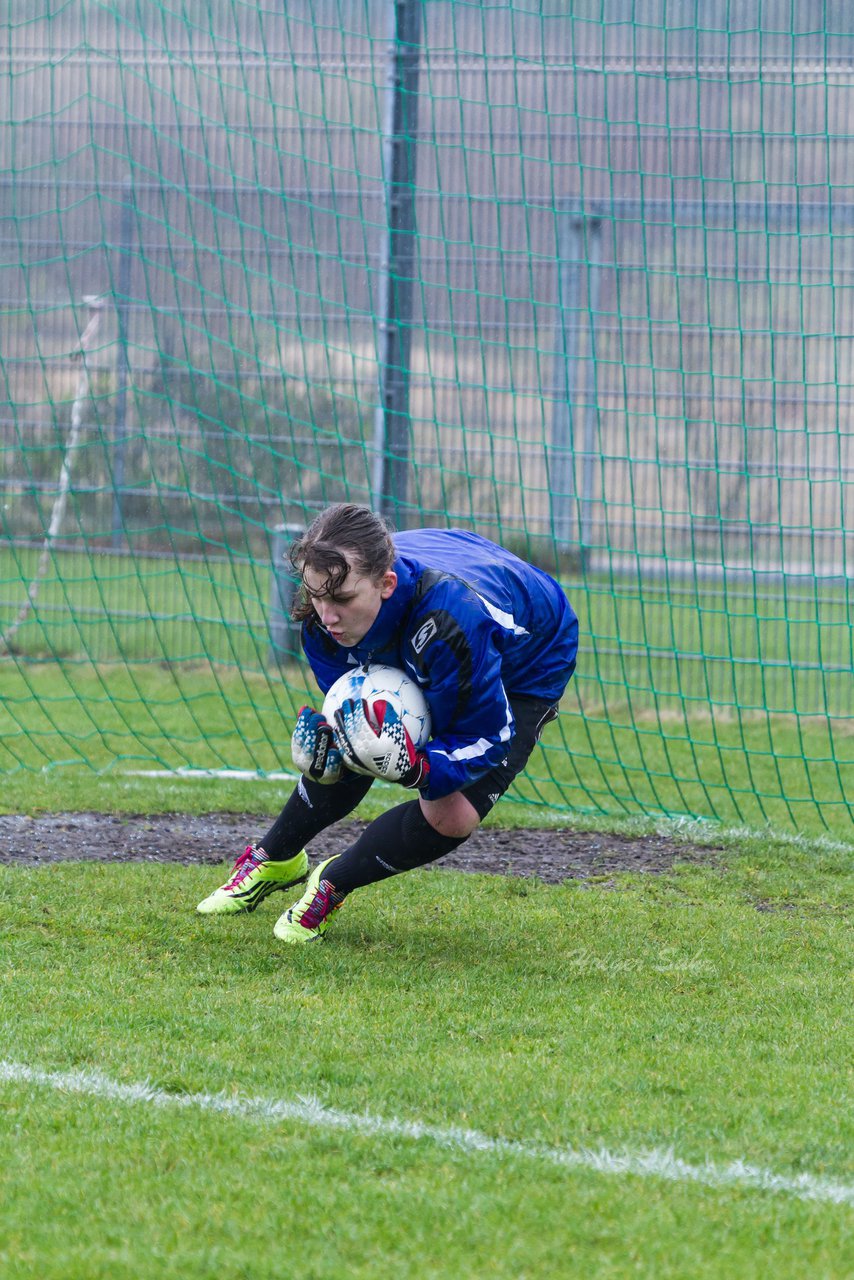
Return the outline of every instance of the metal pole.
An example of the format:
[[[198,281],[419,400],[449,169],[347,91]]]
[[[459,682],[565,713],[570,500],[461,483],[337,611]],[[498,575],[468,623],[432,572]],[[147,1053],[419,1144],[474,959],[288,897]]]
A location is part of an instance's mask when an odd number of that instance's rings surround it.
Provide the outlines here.
[[[129,327],[129,307],[132,273],[133,224],[133,195],[131,181],[128,177],[123,183],[120,231],[120,249],[116,306],[118,326],[118,345],[116,379],[117,383],[114,444],[112,542],[113,548],[122,546],[124,532],[123,496],[127,431],[127,398],[130,368],[128,351]]]
[[[404,525],[411,463],[411,427],[409,409],[411,330],[416,221],[415,202],[416,147],[422,0],[393,0],[391,16],[393,24],[392,41],[388,59],[383,148],[383,167],[386,195],[386,228],[381,257],[379,287],[379,397],[374,430],[373,506],[382,513],[391,517],[400,528]]]
[[[588,567],[593,541],[592,526],[593,496],[595,485],[599,417],[597,387],[597,353],[596,349],[597,323],[601,283],[601,258],[602,224],[598,221],[590,219],[587,223],[587,272],[588,354],[585,383],[584,430],[582,457],[582,486],[579,507],[579,535],[582,566]]]
[[[583,220],[579,214],[558,211],[556,243],[558,261],[558,323],[556,342],[551,440],[547,461],[553,537],[560,551],[572,547],[577,524],[574,513],[577,502],[575,475],[575,451],[574,430],[579,381],[579,345],[581,325],[581,277],[583,253]]]
[[[284,662],[296,660],[301,652],[301,625],[291,618],[291,611],[296,593],[299,585],[290,563],[289,554],[291,546],[305,531],[303,526],[294,523],[278,524],[273,530],[271,553],[273,570],[271,584],[269,627],[271,661],[280,665]]]

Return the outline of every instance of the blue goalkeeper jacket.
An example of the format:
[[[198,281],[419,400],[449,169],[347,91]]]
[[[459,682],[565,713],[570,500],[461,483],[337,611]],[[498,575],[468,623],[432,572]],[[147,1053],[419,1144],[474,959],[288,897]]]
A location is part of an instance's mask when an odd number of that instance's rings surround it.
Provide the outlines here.
[[[430,763],[430,782],[424,796],[433,800],[463,788],[502,761],[515,730],[509,698],[520,695],[558,703],[575,668],[578,639],[578,621],[560,585],[547,574],[476,534],[462,530],[420,529],[395,534],[397,586],[362,641],[350,649],[336,643],[315,616],[303,623],[302,645],[323,694],[349,668],[370,661],[405,669],[422,686],[431,712],[432,736],[426,748]]]

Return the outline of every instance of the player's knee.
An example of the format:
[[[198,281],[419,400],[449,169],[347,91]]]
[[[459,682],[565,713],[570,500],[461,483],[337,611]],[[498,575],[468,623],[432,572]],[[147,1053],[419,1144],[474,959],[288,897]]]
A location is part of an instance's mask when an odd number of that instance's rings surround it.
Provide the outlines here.
[[[448,796],[432,801],[421,798],[420,803],[421,810],[426,820],[438,834],[452,838],[463,839],[471,835],[480,823],[480,816],[472,805],[461,792],[455,792]]]

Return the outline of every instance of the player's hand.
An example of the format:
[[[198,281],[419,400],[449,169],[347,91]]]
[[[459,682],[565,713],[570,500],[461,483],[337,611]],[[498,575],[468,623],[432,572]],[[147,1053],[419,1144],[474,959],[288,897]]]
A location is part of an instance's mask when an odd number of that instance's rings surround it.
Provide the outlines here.
[[[389,702],[378,699],[371,705],[369,718],[365,702],[360,699],[347,699],[335,714],[336,734],[347,767],[357,772],[400,783],[407,787],[425,787],[429,779],[429,762],[425,753],[417,750],[405,725]]]
[[[430,765],[429,758],[425,752],[415,750],[413,746],[414,756],[412,765],[399,779],[400,784],[406,788],[412,789],[423,790],[429,785],[430,777]]]
[[[292,738],[291,747],[293,762],[300,771],[321,784],[333,784],[341,778],[344,765],[343,756],[336,742],[333,727],[319,712],[305,705],[299,712]]]

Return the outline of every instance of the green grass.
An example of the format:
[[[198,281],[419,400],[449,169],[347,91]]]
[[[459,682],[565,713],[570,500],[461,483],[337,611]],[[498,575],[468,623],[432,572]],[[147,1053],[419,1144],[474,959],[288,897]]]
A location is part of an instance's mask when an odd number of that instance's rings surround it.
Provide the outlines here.
[[[580,666],[568,692],[561,722],[549,729],[515,797],[548,812],[617,818],[646,814],[708,817],[725,823],[848,837],[854,815],[854,732],[852,728],[850,600],[846,588],[829,586],[819,594],[805,582],[642,583],[593,577],[567,587],[581,618]],[[259,775],[290,768],[290,731],[297,707],[318,695],[305,665],[271,665],[267,629],[271,566],[243,558],[162,558],[57,552],[38,594],[37,607],[15,638],[21,652],[0,662],[0,763],[6,804],[59,806],[57,795],[87,793],[86,774],[116,774],[105,790],[121,808],[136,786],[126,775],[145,769],[249,770]],[[38,556],[34,550],[0,553],[0,575],[7,621],[14,617]],[[250,784],[237,807],[256,807],[259,783]]]
[[[134,667],[19,662],[0,664],[0,769],[5,775],[0,807],[15,811],[70,808],[159,809],[166,807],[196,806],[206,794],[208,808],[280,808],[283,783],[265,783],[262,775],[291,770],[290,737],[297,707],[316,698],[302,668],[264,673],[175,664],[140,664]],[[726,823],[849,837],[854,791],[854,734],[818,721],[765,716],[740,721],[725,717],[674,718],[639,715],[624,707],[609,718],[601,709],[585,709],[572,685],[560,721],[550,727],[513,795],[518,802],[509,821],[521,821],[522,802],[539,813],[533,821],[618,819],[647,814],[705,817]],[[136,778],[137,773],[185,768],[250,771],[258,781],[216,780],[209,785]]]
[[[360,892],[344,907],[325,944],[292,952],[275,943],[270,930],[283,901],[269,900],[253,917],[204,920],[192,908],[218,876],[211,868],[61,865],[0,871],[2,1058],[48,1071],[95,1070],[122,1084],[145,1082],[168,1091],[290,1100],[310,1095],[345,1113],[472,1129],[491,1137],[577,1150],[666,1148],[695,1165],[743,1160],[789,1178],[805,1173],[851,1186],[850,1069],[850,855],[829,845],[754,839],[664,877],[617,877],[615,888],[578,883],[557,887],[510,879],[421,871]],[[451,1148],[430,1140],[115,1101],[18,1083],[1,1085],[0,1272],[11,1280],[230,1279],[240,1277],[576,1277],[844,1277],[854,1248],[849,1207],[735,1186],[707,1187]]]
[[[582,640],[589,634],[589,650],[596,668],[587,674],[609,705],[629,696],[638,703],[675,711],[687,704],[689,712],[703,705],[731,711],[850,717],[852,711],[850,673],[852,665],[851,586],[822,583],[807,577],[766,582],[758,572],[753,578],[702,583],[689,577],[653,582],[593,575],[570,594],[583,621]]]
[[[15,637],[16,646],[23,655],[80,658],[99,661],[230,662],[255,666],[264,661],[268,640],[266,624],[273,568],[239,555],[232,559],[200,543],[200,555],[177,558],[140,554],[118,555],[101,548],[90,553],[57,551],[53,554],[48,572],[39,584],[37,605]],[[37,571],[39,551],[14,548],[0,555],[0,586],[9,621],[13,620]]]
[[[614,706],[629,699],[636,708],[697,711],[705,709],[851,717],[850,672],[852,663],[851,588],[799,579],[704,582],[688,578],[659,582],[594,574],[564,584],[581,620],[579,674],[586,683],[585,700]],[[198,555],[181,557],[56,551],[38,593],[37,606],[16,635],[16,646],[23,655],[105,662],[217,663],[261,670],[265,666],[272,565],[244,554],[231,556],[200,541]],[[0,553],[0,613],[6,625],[14,619],[37,570],[38,550],[13,548]]]

